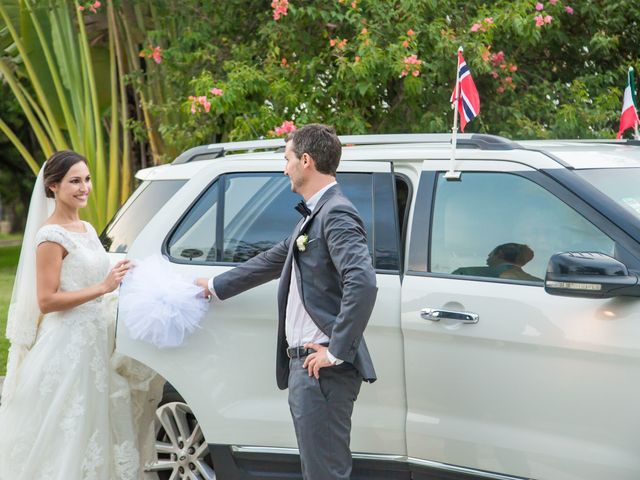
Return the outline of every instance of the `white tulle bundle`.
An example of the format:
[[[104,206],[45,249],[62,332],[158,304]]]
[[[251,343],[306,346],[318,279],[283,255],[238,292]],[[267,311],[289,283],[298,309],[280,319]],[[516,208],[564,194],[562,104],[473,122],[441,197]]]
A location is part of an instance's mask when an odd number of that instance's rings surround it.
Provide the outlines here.
[[[197,329],[208,307],[208,302],[202,295],[202,289],[194,284],[192,280],[187,279],[173,271],[169,262],[157,254],[137,262],[124,279],[120,292],[118,321],[126,326],[132,338],[150,343],[160,348],[176,347],[181,345],[186,337]]]

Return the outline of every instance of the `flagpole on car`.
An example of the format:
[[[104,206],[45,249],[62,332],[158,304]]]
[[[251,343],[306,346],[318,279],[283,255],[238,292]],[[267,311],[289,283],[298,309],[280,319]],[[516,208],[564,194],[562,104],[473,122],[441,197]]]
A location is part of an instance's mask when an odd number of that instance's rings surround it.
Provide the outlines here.
[[[450,168],[445,174],[445,179],[450,180],[460,180],[461,173],[455,171],[455,159],[457,140],[458,120],[458,116],[460,88],[460,76],[459,72],[460,68],[460,54],[463,50],[462,46],[458,48],[456,75],[456,82],[454,91],[452,108],[454,109],[454,121],[452,129],[452,138],[451,142],[452,148],[450,160]]]
[[[635,80],[634,69],[630,65],[628,74],[629,76],[629,83],[631,87],[631,92],[634,105],[636,109],[637,114],[637,105],[635,91]],[[640,135],[638,129],[638,121],[636,121],[634,125],[634,140],[640,140]]]

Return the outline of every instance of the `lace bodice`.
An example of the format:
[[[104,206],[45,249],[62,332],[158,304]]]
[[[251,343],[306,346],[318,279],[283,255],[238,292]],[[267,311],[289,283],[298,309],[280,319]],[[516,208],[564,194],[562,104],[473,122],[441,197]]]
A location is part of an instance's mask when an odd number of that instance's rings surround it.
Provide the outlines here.
[[[60,244],[68,252],[63,260],[60,275],[60,291],[75,291],[99,283],[105,278],[109,270],[109,258],[99,240],[94,228],[88,222],[83,222],[87,232],[72,232],[56,224],[45,225],[39,230],[36,236],[36,245],[48,241]]]

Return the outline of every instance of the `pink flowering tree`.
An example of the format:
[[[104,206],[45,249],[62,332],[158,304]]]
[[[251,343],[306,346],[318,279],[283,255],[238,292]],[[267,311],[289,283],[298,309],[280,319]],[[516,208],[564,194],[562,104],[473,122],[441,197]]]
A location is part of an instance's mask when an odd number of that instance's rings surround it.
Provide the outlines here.
[[[453,121],[449,101],[455,78],[457,48],[462,45],[482,102],[481,115],[468,126],[469,131],[503,134],[515,138],[580,137],[614,137],[627,70],[630,65],[639,68],[640,11],[635,0],[621,0],[601,6],[575,0],[415,0],[390,3],[377,0],[334,0],[326,2],[307,0],[228,0],[221,2],[158,0],[68,0],[66,6],[87,27],[87,39],[98,65],[111,65],[110,54],[115,51],[117,82],[100,89],[100,82],[111,77],[110,71],[97,75],[95,128],[107,146],[112,131],[128,138],[122,150],[136,167],[170,160],[187,148],[204,143],[286,135],[288,129],[312,122],[330,122],[342,134],[404,132],[448,132]],[[0,45],[7,72],[18,71],[20,79],[29,79],[19,59],[9,59],[13,51],[0,18]],[[50,150],[49,132],[60,137],[56,128],[43,129],[25,98],[24,107],[34,126],[33,134]],[[44,95],[25,83],[25,91],[54,103],[45,117],[60,117],[63,111],[55,103],[56,95]],[[21,0],[1,0],[9,15],[19,21]],[[10,138],[11,131],[0,122],[0,134]],[[43,55],[34,54],[41,66],[47,61]],[[118,129],[111,120],[117,110]],[[27,158],[31,149],[21,148]],[[62,137],[71,133],[62,127]]]
[[[500,133],[513,137],[559,137],[612,136],[617,119],[626,62],[611,60],[638,58],[632,46],[639,27],[629,18],[639,14],[611,5],[606,19],[596,10],[573,0],[498,0],[493,2],[413,0],[389,9],[387,3],[371,0],[316,2],[305,0],[275,0],[265,3],[263,12],[243,9],[244,1],[236,0],[206,7],[174,9],[167,0],[162,18],[186,17],[194,33],[166,40],[166,52],[174,61],[163,61],[163,72],[170,71],[184,88],[182,95],[165,99],[165,103],[154,107],[156,112],[180,112],[181,120],[160,126],[164,142],[179,151],[196,143],[285,135],[284,126],[318,121],[334,124],[341,133],[390,132],[448,132],[452,119],[448,103],[454,79],[457,47],[462,45],[482,100],[482,113],[469,127],[470,131]],[[184,81],[189,68],[193,76]],[[604,58],[602,66],[594,57]]]

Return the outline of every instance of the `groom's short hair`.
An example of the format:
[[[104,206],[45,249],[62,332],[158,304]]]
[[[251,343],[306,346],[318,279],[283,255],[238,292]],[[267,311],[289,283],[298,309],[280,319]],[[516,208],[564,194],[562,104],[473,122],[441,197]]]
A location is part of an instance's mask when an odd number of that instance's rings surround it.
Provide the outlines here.
[[[292,148],[298,159],[305,153],[309,154],[315,162],[316,170],[321,173],[335,176],[340,161],[342,146],[333,126],[321,124],[307,124],[287,135],[285,142],[292,142]]]

